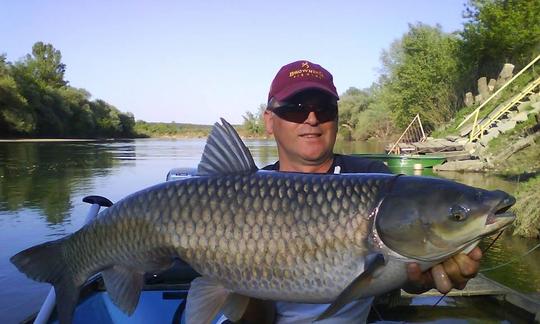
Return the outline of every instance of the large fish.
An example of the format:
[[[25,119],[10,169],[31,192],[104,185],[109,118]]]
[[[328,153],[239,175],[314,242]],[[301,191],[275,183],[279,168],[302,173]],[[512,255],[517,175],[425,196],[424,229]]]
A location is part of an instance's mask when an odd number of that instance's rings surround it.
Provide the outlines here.
[[[481,238],[501,230],[513,221],[514,215],[507,210],[515,201],[513,197],[501,191],[488,191],[441,179],[398,175],[368,174],[328,175],[258,171],[249,152],[230,124],[222,120],[223,125],[216,123],[207,142],[196,177],[157,185],[130,195],[102,212],[91,222],[68,237],[34,246],[17,254],[10,259],[18,269],[34,280],[51,283],[56,291],[58,312],[61,323],[71,322],[81,286],[91,276],[101,271],[108,294],[116,305],[130,315],[136,307],[143,284],[143,273],[167,269],[174,258],[181,258],[202,275],[193,281],[188,294],[186,313],[188,323],[208,323],[221,311],[234,320],[240,318],[251,297],[263,299],[309,303],[333,303],[319,318],[329,317],[352,299],[381,294],[402,286],[407,281],[406,262],[416,261],[425,269],[453,255],[469,249]]]

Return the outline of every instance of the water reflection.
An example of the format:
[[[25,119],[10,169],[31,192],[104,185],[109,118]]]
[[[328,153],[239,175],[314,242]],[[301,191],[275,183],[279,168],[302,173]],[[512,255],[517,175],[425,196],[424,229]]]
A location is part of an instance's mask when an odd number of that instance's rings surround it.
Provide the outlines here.
[[[385,142],[371,141],[337,141],[335,145],[334,149],[336,153],[345,154],[373,153],[385,153],[384,149],[386,144]]]
[[[540,247],[529,253],[531,249],[535,248],[540,241],[536,240],[527,239],[511,235],[511,230],[507,230],[503,234],[487,251],[482,263],[480,271],[489,277],[510,287],[519,291],[528,292],[540,292],[540,276],[539,272],[540,266]],[[494,238],[490,240],[486,239],[482,241],[480,245],[482,249],[486,249]]]
[[[94,176],[106,175],[115,163],[112,157],[103,144],[73,143],[40,143],[0,143],[0,211],[15,211],[25,208],[40,210],[46,218],[49,223],[59,223],[63,221],[71,207],[71,193],[79,186],[83,186]]]
[[[500,176],[492,174],[480,173],[447,172],[440,172],[436,175],[442,177],[466,184],[472,186],[474,186],[490,190],[494,190],[497,189],[505,191],[512,194],[516,191],[518,184],[516,181],[512,181]]]
[[[261,168],[267,165],[272,164],[277,160],[277,146],[273,140],[253,140],[245,140],[246,145],[250,151],[253,157],[255,162],[259,168]]]

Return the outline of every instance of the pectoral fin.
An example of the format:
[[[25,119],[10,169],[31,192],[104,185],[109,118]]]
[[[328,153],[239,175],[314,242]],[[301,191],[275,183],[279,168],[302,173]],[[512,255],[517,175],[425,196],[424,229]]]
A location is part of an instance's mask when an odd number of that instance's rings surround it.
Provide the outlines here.
[[[363,289],[371,282],[373,273],[385,264],[384,256],[381,254],[369,254],[366,258],[364,270],[360,275],[349,284],[337,298],[315,321],[326,319],[335,314],[347,304],[359,298]]]
[[[188,294],[186,306],[186,322],[191,324],[194,323],[206,324],[211,322],[222,309],[226,317],[233,321],[239,320],[242,316],[249,302],[249,297],[237,294],[227,289],[215,281],[204,277],[198,277],[191,282],[191,286]]]
[[[130,315],[133,313],[137,305],[144,282],[143,273],[118,265],[116,265],[106,270],[102,271],[102,276],[108,293],[113,303],[117,306],[124,312]]]
[[[226,317],[233,322],[239,321],[244,313],[249,303],[250,298],[246,296],[234,293],[230,293],[222,309],[223,312]]]

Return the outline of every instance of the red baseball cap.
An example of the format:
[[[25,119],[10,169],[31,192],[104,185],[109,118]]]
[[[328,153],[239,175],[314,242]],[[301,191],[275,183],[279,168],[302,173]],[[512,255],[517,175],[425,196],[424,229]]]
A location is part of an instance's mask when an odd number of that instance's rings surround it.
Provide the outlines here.
[[[310,89],[318,89],[338,99],[339,99],[336,89],[333,83],[333,76],[325,69],[320,65],[304,60],[303,60],[290,63],[282,67],[275,76],[271,85],[268,97],[268,101],[273,98],[278,101],[284,101],[288,98],[302,91]]]

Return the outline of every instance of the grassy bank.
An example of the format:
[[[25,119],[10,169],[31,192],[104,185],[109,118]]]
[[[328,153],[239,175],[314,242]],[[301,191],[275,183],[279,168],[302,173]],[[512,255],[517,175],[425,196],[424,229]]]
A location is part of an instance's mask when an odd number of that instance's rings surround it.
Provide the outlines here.
[[[137,134],[142,137],[158,137],[181,138],[204,138],[208,136],[211,130],[212,125],[205,125],[182,123],[177,123],[173,122],[169,123],[157,122],[146,122],[140,120],[136,122],[134,129]]]
[[[493,172],[500,174],[508,178],[514,179],[520,183],[517,191],[515,195],[517,202],[513,209],[517,217],[515,223],[515,227],[514,234],[531,238],[539,238],[540,228],[540,136],[537,131],[540,126],[538,118],[540,116],[530,115],[527,121],[520,123],[512,130],[501,135],[489,142],[486,154],[487,158],[491,160],[494,168]],[[527,142],[526,146],[517,145],[518,142]]]
[[[177,123],[173,122],[169,123],[157,122],[147,122],[138,120],[136,123],[134,128],[139,137],[162,138],[207,138],[211,131],[213,125],[206,125],[183,123]],[[256,135],[252,134],[245,129],[244,125],[233,125],[236,130],[242,138],[249,138],[266,139],[267,137],[263,135]]]
[[[537,177],[532,178],[525,182],[520,183],[516,194],[517,202],[513,209],[516,212],[517,218],[515,222],[515,227],[514,234],[526,237],[535,238],[540,238],[540,175],[535,176]]]

